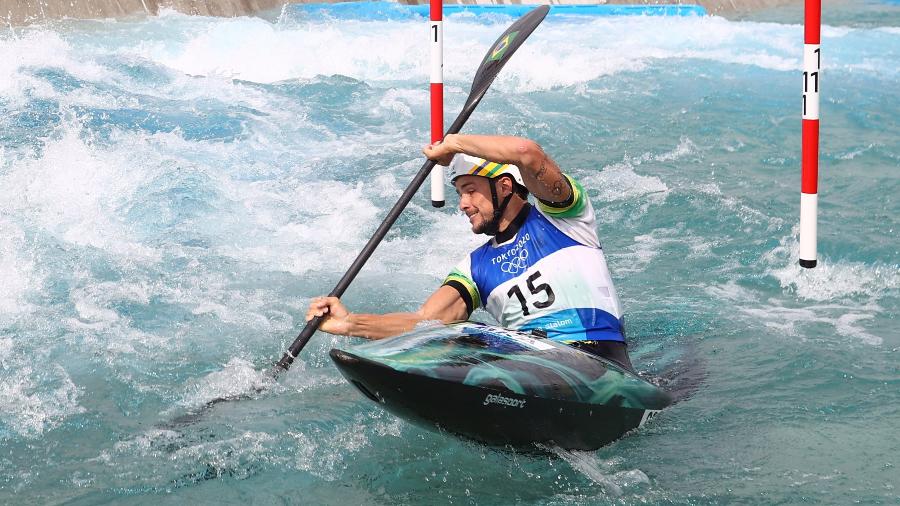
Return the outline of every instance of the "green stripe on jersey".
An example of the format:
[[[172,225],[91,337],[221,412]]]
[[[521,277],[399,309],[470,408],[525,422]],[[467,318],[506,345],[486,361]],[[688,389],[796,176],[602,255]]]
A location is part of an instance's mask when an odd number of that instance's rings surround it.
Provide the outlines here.
[[[471,279],[455,268],[444,280],[442,284],[446,284],[451,281],[455,281],[463,285],[469,293],[473,304],[473,311],[482,305],[479,293],[476,285]]]

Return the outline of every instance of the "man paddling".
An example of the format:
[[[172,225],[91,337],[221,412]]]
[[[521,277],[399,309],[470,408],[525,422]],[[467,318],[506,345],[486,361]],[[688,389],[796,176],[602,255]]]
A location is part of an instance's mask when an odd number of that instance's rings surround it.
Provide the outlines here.
[[[616,361],[631,369],[622,324],[622,312],[596,232],[593,208],[584,190],[577,181],[562,173],[558,166],[534,141],[517,137],[469,135],[448,135],[443,141],[423,148],[424,155],[440,164],[449,166],[451,181],[460,197],[459,208],[468,216],[473,233],[493,236],[490,240],[463,259],[438,288],[416,312],[380,314],[350,313],[337,297],[317,297],[311,302],[306,318],[323,317],[319,328],[327,333],[379,339],[410,331],[421,321],[438,320],[448,323],[467,320],[475,308],[484,307],[503,327],[536,332],[549,338]],[[537,203],[534,207],[527,199],[529,192],[535,196]]]

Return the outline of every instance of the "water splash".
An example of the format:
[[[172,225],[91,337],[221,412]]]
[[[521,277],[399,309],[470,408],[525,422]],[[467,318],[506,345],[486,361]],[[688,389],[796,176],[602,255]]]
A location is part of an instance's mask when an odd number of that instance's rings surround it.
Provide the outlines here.
[[[35,439],[62,424],[68,418],[86,410],[78,403],[81,393],[66,371],[58,365],[36,369],[26,365],[12,365],[4,356],[0,361],[7,372],[15,371],[14,375],[4,374],[0,379],[0,440],[20,437]],[[7,349],[11,347],[9,340],[2,340],[0,346]]]
[[[892,265],[823,259],[815,269],[802,269],[795,260],[799,257],[798,227],[794,227],[791,235],[782,239],[780,245],[765,255],[763,260],[768,266],[766,273],[776,278],[784,289],[796,294],[800,298],[813,301],[827,301],[860,298],[864,300],[876,301],[886,297],[897,297],[900,293],[900,265]]]
[[[569,464],[574,469],[588,478],[593,482],[600,486],[610,495],[614,497],[621,497],[627,489],[633,489],[642,485],[650,484],[650,479],[645,473],[638,469],[616,471],[612,470],[619,462],[615,459],[608,461],[599,460],[594,452],[582,452],[566,450],[557,447],[547,448]]]

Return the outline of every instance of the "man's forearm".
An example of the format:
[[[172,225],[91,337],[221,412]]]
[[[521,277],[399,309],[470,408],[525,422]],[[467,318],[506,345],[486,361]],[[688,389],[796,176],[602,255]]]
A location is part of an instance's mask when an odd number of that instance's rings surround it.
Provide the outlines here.
[[[353,336],[376,340],[395,336],[413,329],[420,322],[426,319],[418,313],[391,313],[382,315],[374,314],[363,314],[351,313],[347,318],[350,327],[347,334]]]
[[[521,167],[527,162],[531,162],[529,156],[533,157],[535,152],[540,150],[536,143],[528,139],[518,137],[456,134],[448,137],[453,151],[465,153],[499,163],[510,163]]]

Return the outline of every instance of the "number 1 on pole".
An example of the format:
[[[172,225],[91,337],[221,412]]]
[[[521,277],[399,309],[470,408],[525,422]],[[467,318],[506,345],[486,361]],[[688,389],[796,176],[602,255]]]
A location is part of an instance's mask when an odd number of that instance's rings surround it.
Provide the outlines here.
[[[443,111],[442,40],[443,36],[442,21],[442,0],[430,0],[430,13],[429,44],[431,48],[430,71],[431,128],[431,143],[442,140],[444,131]],[[432,205],[439,208],[445,206],[444,166],[435,165],[431,174],[431,197]]]

